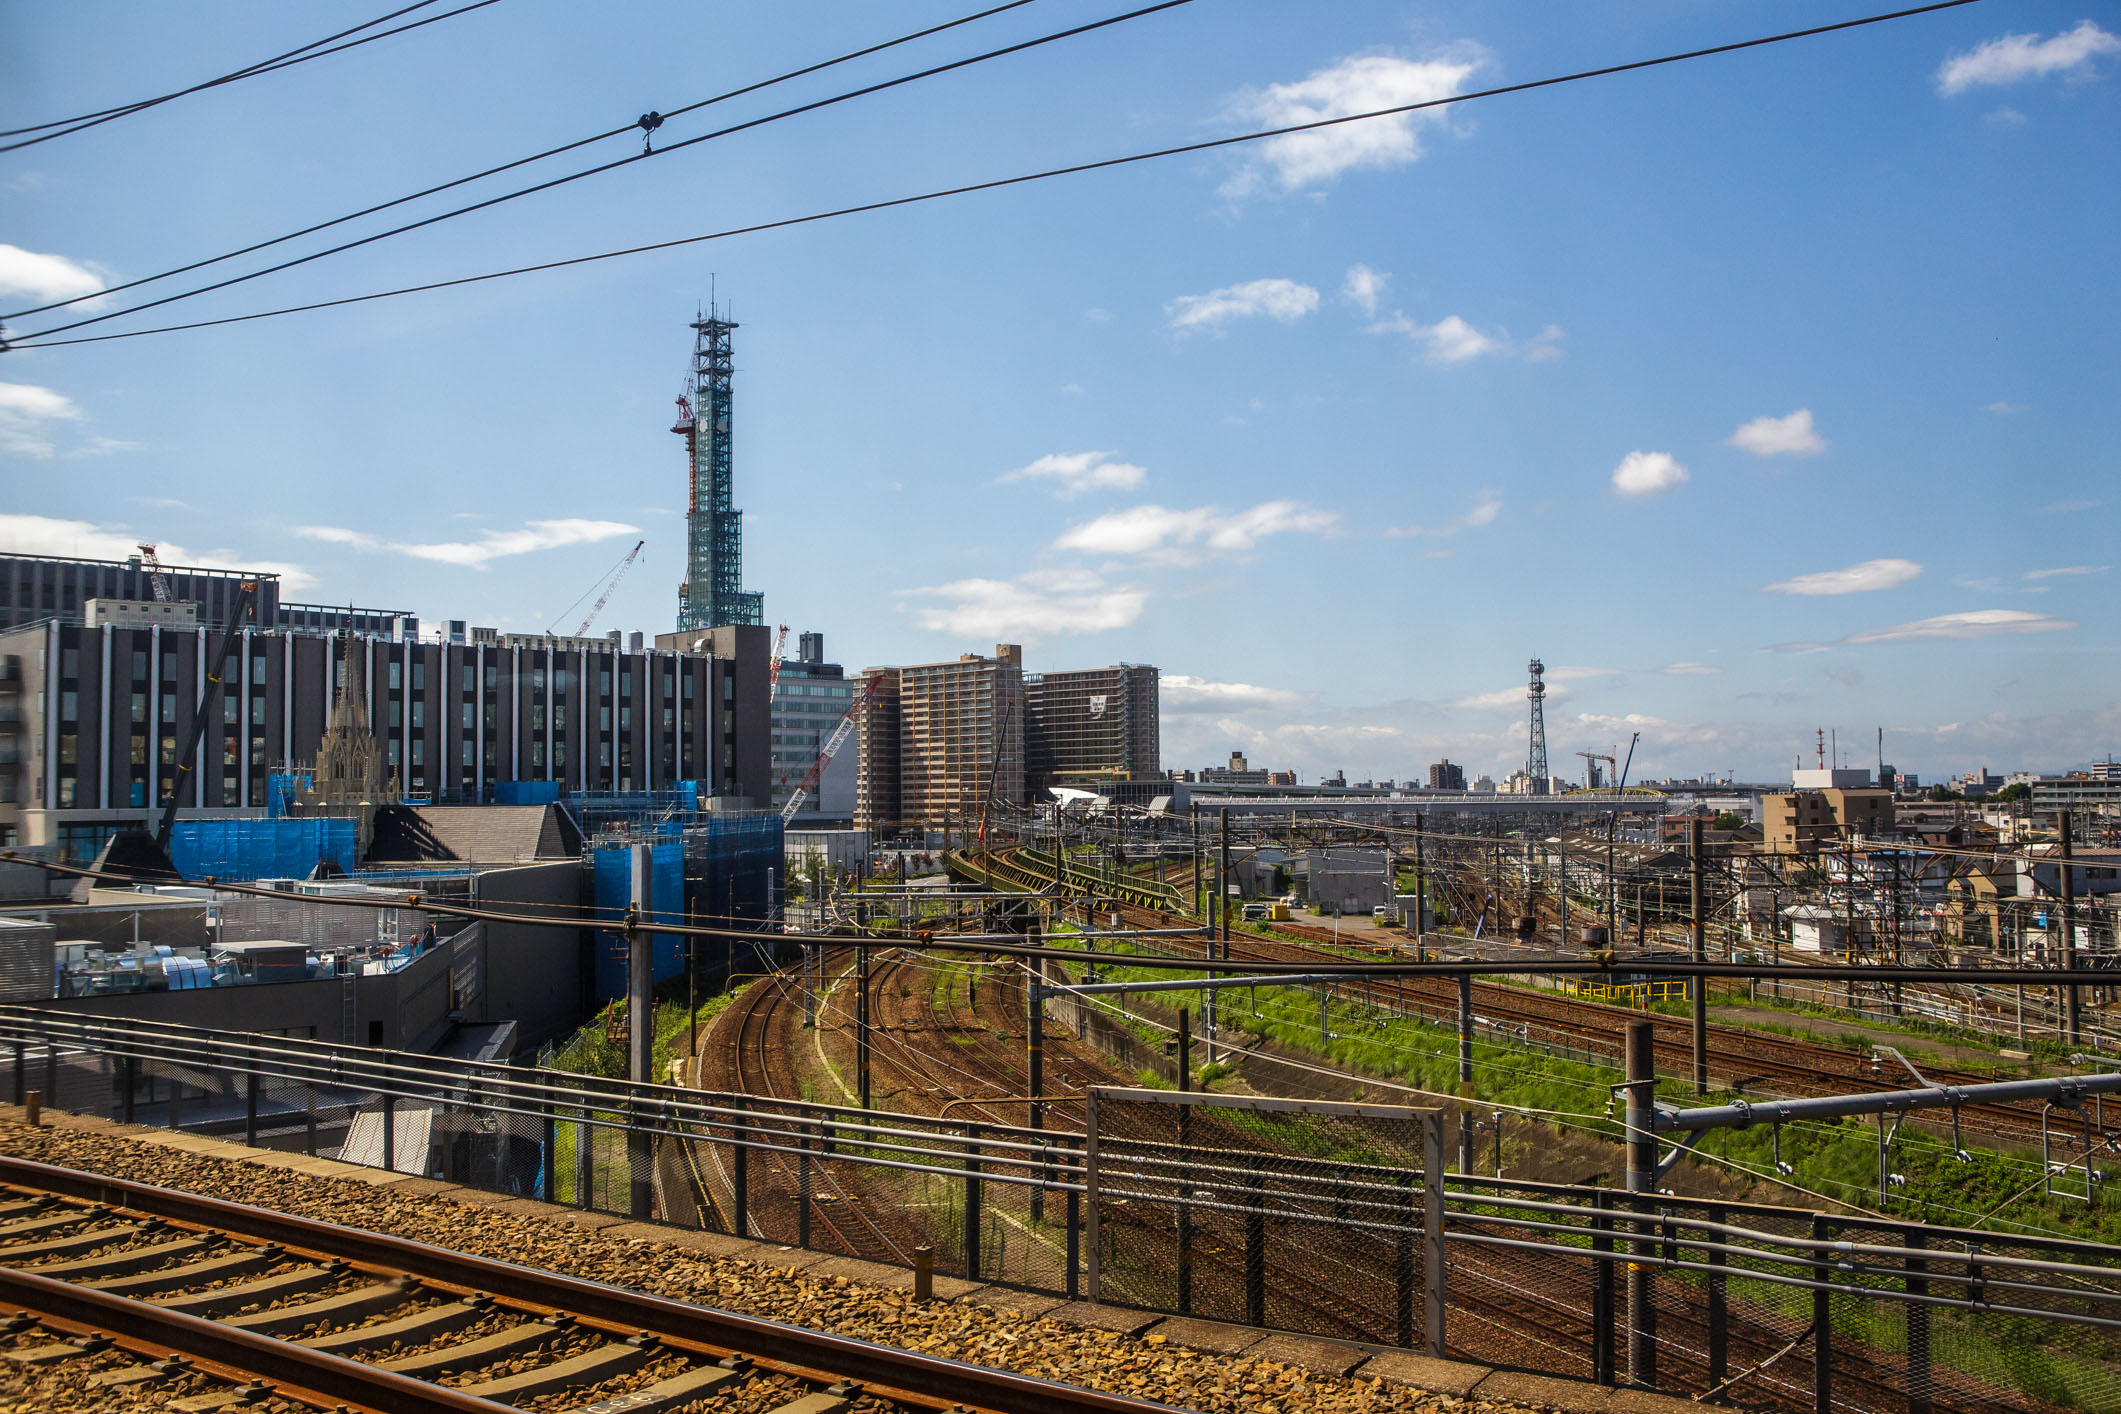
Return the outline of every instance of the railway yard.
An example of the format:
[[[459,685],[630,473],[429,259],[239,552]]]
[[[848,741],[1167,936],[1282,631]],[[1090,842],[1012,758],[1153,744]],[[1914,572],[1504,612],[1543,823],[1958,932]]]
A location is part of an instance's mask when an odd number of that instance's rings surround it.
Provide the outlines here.
[[[1650,1203],[1621,1197],[1617,1083],[1602,1116],[1483,1101],[1473,1079],[1527,1057],[1558,1058],[1590,1092],[1639,1065],[1680,1098],[1802,1102],[1908,1089],[1954,1097],[1914,1123],[2036,1171],[2048,1197],[2082,1181],[2081,1229],[2103,1220],[2094,1162],[2116,1142],[2097,1103],[2069,1093],[1991,1100],[1974,1088],[2039,1072],[2030,1055],[1960,1042],[1938,1049],[1717,1022],[1690,1018],[1590,997],[1522,965],[1506,979],[1392,972],[1378,963],[1567,956],[1561,916],[1528,900],[1514,946],[1287,920],[1211,929],[1183,904],[1199,868],[1083,876],[1019,847],[949,855],[950,880],[843,893],[820,931],[785,946],[701,1026],[665,1085],[578,1079],[568,1072],[375,1060],[357,1048],[156,1028],[67,1031],[11,1015],[17,1097],[40,1063],[55,1094],[115,1089],[109,1115],[0,1108],[1,1409],[530,1409],[546,1414],[834,1414],[854,1410],[1657,1410],[1713,1398],[1738,1407],[1933,1414],[2121,1408],[2115,1248],[2012,1222],[2005,1232],[1924,1225],[1887,1205],[1891,1135],[1878,1119],[1877,1203],[1821,1198],[1795,1179],[1666,1155]],[[1406,1026],[1459,1084],[1352,1065],[1329,1041]],[[467,1158],[392,1156],[399,1105],[426,1109]],[[1439,868],[1437,892],[1484,920],[1499,886]],[[142,1069],[167,1081],[168,1130],[130,1125]],[[1279,987],[1317,1019],[1269,1033],[1258,993]],[[1267,981],[1232,980],[1212,1032],[1203,980],[1251,967]],[[1455,1164],[1442,1165],[1442,1114],[1464,1127]],[[186,1086],[208,1104],[178,1128]],[[324,1108],[346,1137],[319,1147]],[[260,1070],[282,1088],[260,1115]],[[369,1115],[381,1154],[352,1142]]]

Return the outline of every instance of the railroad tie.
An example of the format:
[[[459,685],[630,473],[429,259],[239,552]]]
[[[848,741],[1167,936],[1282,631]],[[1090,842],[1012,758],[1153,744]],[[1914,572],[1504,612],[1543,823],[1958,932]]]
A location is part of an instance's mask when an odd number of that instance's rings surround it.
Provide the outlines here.
[[[147,1230],[140,1225],[127,1224],[114,1227],[102,1228],[45,1241],[0,1248],[0,1260],[11,1266],[19,1266],[49,1258],[68,1256],[118,1242],[131,1240],[144,1234]]]
[[[638,1339],[610,1342],[580,1354],[527,1371],[462,1387],[462,1394],[510,1405],[574,1386],[589,1387],[634,1371],[661,1353],[660,1343],[651,1337],[645,1340]]]
[[[215,1318],[257,1303],[269,1302],[315,1290],[339,1280],[339,1273],[326,1267],[303,1266],[233,1286],[175,1296],[152,1298],[150,1303],[161,1308],[203,1318]]]
[[[189,1258],[208,1251],[215,1245],[211,1240],[199,1238],[182,1238],[176,1240],[45,1264],[27,1268],[36,1275],[77,1282],[97,1276],[132,1274],[155,1268],[174,1259]],[[12,1259],[16,1252],[0,1253]]]
[[[369,1285],[304,1303],[224,1318],[223,1324],[261,1334],[277,1336],[290,1331],[298,1331],[318,1322],[361,1319],[405,1302],[416,1292],[400,1282],[392,1281]]]
[[[379,1368],[417,1378],[428,1379],[455,1371],[478,1368],[555,1341],[565,1334],[566,1327],[542,1321],[527,1321],[458,1346],[422,1352],[377,1363]]]
[[[16,1364],[33,1367],[39,1367],[99,1352],[110,1347],[107,1339],[100,1344],[90,1341],[78,1343],[58,1342],[6,1353],[6,1358]]]
[[[268,1269],[279,1257],[275,1254],[249,1248],[225,1255],[215,1256],[173,1267],[104,1276],[82,1281],[83,1285],[115,1295],[142,1297],[204,1284],[234,1277],[255,1275]]]
[[[7,1224],[0,1227],[0,1243],[12,1243],[77,1226],[89,1220],[92,1215],[78,1209],[70,1209],[56,1214]]]
[[[358,1358],[358,1352],[387,1348],[394,1343],[417,1345],[482,1319],[490,1308],[457,1302],[427,1308],[391,1322],[346,1329],[325,1335],[301,1339],[294,1343],[322,1352]]]
[[[741,1371],[723,1366],[709,1365],[688,1370],[643,1389],[611,1397],[569,1412],[569,1414],[657,1414],[720,1390],[725,1386],[744,1377]]]
[[[810,1394],[772,1409],[768,1414],[840,1414],[852,1406],[853,1399],[826,1391]]]

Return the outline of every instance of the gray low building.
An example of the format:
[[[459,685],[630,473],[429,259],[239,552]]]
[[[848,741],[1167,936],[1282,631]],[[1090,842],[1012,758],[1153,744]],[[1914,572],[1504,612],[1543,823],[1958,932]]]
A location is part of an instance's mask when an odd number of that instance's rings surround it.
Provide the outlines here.
[[[1306,852],[1307,889],[1312,906],[1321,911],[1370,916],[1376,907],[1393,905],[1396,894],[1388,856],[1382,851],[1346,849],[1314,849]]]

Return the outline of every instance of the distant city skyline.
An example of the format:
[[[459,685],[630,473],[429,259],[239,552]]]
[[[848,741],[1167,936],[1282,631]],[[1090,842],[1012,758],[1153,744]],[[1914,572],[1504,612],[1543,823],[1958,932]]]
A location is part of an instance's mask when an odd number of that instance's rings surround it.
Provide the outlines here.
[[[536,633],[647,540],[596,629],[667,630],[685,565],[686,457],[668,429],[687,357],[679,328],[712,293],[738,318],[734,490],[768,622],[828,633],[849,672],[1024,643],[1027,665],[1159,664],[1164,764],[1198,769],[1241,749],[1261,768],[1416,780],[1441,756],[1499,781],[1525,761],[1524,660],[1543,658],[1554,771],[1641,734],[1633,774],[1781,779],[1822,725],[1928,782],[1974,769],[2079,769],[2121,747],[2121,639],[2113,610],[2121,286],[2108,253],[2121,210],[2121,36],[2077,7],[1968,8],[1633,74],[492,284],[225,327],[0,356],[0,551],[122,558],[145,539],[173,562],[278,571],[290,599],[378,604]],[[83,334],[343,297],[1479,89],[1852,17],[1822,0],[1541,12],[1353,0],[1328,8],[1182,8],[745,133]],[[707,18],[655,3],[621,26],[553,0],[520,0],[0,157],[0,312],[149,274],[952,17],[949,6],[821,3],[801,26],[759,10]],[[166,91],[371,17],[349,6],[233,8],[210,26],[142,0],[9,12],[7,128]],[[1102,16],[1039,4],[664,125],[656,144]],[[641,150],[638,132],[513,175],[525,183]],[[110,298],[94,314],[266,262],[264,254]],[[7,316],[17,339],[61,315]]]

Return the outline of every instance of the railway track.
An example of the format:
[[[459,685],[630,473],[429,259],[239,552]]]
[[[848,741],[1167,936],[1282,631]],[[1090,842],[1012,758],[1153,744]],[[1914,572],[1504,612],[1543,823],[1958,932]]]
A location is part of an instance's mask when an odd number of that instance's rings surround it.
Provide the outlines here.
[[[1165,1406],[831,1335],[247,1205],[16,1159],[0,1157],[0,1299],[19,1315],[0,1325],[17,1365],[44,1367],[77,1361],[97,1367],[86,1382],[102,1387],[168,1385],[167,1407],[188,1413],[275,1399],[318,1408],[419,1414],[517,1409],[592,1414],[672,1414],[706,1406],[792,1414],[832,1414],[853,1409],[1152,1412]]]

